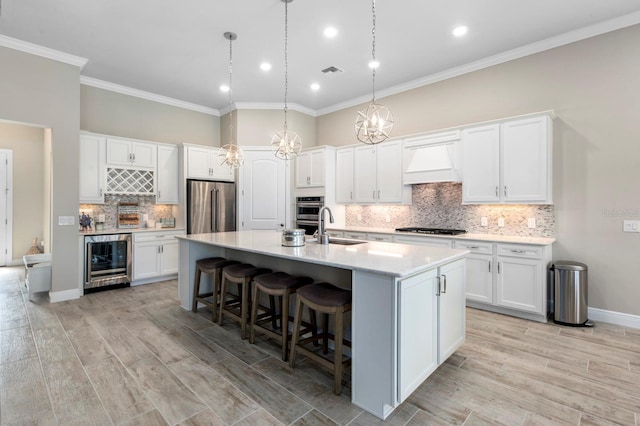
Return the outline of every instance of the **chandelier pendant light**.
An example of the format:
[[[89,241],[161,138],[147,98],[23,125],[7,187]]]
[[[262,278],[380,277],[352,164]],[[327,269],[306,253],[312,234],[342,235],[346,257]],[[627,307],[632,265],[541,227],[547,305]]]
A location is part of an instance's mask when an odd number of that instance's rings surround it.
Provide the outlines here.
[[[388,138],[390,134],[394,124],[393,116],[387,107],[376,102],[375,93],[375,83],[376,69],[378,65],[375,54],[376,50],[376,23],[375,0],[372,0],[372,15],[373,19],[372,32],[372,60],[369,65],[372,69],[372,102],[364,109],[358,112],[355,125],[356,136],[359,141],[368,144],[377,144],[382,142]]]
[[[288,108],[287,104],[288,86],[288,53],[287,49],[288,41],[288,4],[294,0],[281,0],[285,5],[284,57],[285,61],[285,71],[284,78],[285,82],[284,99],[284,124],[283,129],[274,134],[271,141],[271,146],[275,156],[281,159],[288,160],[297,157],[302,147],[302,143],[300,138],[295,132],[288,130],[287,117]]]
[[[232,42],[237,39],[237,34],[232,32],[225,32],[224,36],[229,42],[229,88],[228,92],[229,96],[229,143],[220,148],[218,156],[221,165],[227,165],[231,171],[232,170],[241,166],[244,161],[244,154],[240,147],[235,143],[233,141],[233,110],[232,95],[233,57]]]

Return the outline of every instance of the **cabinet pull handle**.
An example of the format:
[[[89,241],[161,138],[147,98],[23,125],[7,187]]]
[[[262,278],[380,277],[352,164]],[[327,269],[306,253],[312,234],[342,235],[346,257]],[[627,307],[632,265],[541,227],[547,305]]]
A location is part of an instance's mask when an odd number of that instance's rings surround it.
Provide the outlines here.
[[[524,250],[514,250],[516,249],[510,251],[513,253],[523,254],[527,252]]]
[[[380,190],[378,190],[377,196],[378,194],[378,199],[380,199]]]
[[[491,262],[492,264],[491,260],[489,263],[488,261],[488,272],[491,273]]]
[[[497,271],[499,275],[501,273],[500,268],[500,262],[498,262],[497,265]]]
[[[131,154],[133,155],[133,160],[135,163],[135,153]]]
[[[504,195],[506,198],[507,194],[507,187],[505,184],[504,189]]]
[[[161,246],[161,253],[165,252],[164,251],[164,248],[162,244]],[[445,287],[446,289],[446,286]]]
[[[498,191],[498,186],[496,186],[495,189],[495,196],[497,197],[499,196]]]
[[[479,246],[467,246],[468,249],[479,249]]]
[[[99,193],[100,196],[104,195],[103,194],[103,190],[104,189],[100,188]]]
[[[442,275],[443,279],[444,286],[444,290],[442,292],[444,295],[447,291],[447,280],[446,275]]]
[[[350,191],[350,198],[352,201],[353,197],[353,193],[354,192]]]
[[[440,296],[441,295],[440,286],[441,277],[440,276],[436,277],[437,279],[437,289],[436,296]]]

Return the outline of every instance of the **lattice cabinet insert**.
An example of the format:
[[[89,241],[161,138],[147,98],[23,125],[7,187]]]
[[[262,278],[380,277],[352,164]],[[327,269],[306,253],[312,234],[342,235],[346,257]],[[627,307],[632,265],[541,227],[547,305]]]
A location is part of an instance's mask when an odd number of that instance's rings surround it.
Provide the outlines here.
[[[154,194],[154,171],[150,170],[143,170],[116,168],[108,168],[107,169],[107,193],[116,194],[130,194],[149,195]]]

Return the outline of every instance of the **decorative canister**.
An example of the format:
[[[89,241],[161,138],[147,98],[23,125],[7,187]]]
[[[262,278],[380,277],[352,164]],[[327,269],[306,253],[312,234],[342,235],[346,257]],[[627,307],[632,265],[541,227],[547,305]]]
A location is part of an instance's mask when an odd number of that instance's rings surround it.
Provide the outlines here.
[[[282,231],[282,246],[291,247],[305,246],[305,230],[301,229],[286,229]]]

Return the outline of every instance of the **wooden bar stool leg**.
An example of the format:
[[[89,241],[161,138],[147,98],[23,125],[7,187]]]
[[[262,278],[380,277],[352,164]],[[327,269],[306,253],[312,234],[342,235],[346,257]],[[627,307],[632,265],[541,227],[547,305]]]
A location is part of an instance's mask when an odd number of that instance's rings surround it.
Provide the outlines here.
[[[328,337],[329,321],[329,317],[327,313],[323,313],[323,353],[326,354],[328,353]]]
[[[275,298],[273,295],[269,295],[269,300],[271,312],[272,313],[271,317],[272,327],[275,331],[278,327],[277,323],[276,308]]]
[[[250,329],[250,335],[249,340],[251,344],[255,343],[255,324],[257,320],[258,306],[259,295],[260,291],[258,286],[255,286],[253,295],[252,300],[251,312]]]
[[[293,332],[291,342],[291,346],[289,363],[291,367],[294,367],[295,361],[295,352],[296,346],[299,336],[300,327],[302,318],[302,311],[303,307],[302,302],[299,297],[297,298],[295,315]]]
[[[334,392],[337,396],[341,393],[342,383],[342,376],[343,366],[342,362],[343,342],[343,336],[344,332],[343,327],[343,312],[340,308],[335,314],[335,337],[334,346],[335,344],[334,353]]]
[[[197,312],[197,305],[198,303],[197,298],[199,294],[200,281],[202,272],[200,268],[196,264],[196,272],[194,286],[194,290],[192,308],[192,312]]]
[[[227,280],[225,275],[223,273],[222,278],[222,280],[220,286],[220,307],[218,315],[218,322],[221,327],[223,323],[223,312],[225,308],[226,298],[226,294]]]
[[[222,277],[222,268],[217,268],[212,277],[213,282],[212,285],[213,294],[212,297],[212,322],[216,323],[217,315],[218,293],[220,292],[220,288]]]
[[[287,348],[288,340],[288,333],[289,311],[289,300],[290,290],[286,290],[281,298],[282,302],[281,307],[281,321],[282,343],[282,360],[285,361],[288,353],[288,346]]]
[[[319,343],[317,337],[317,333],[318,327],[317,323],[316,312],[308,306],[310,321],[312,328],[313,345],[316,347],[319,347]]]
[[[242,340],[246,339],[246,329],[248,312],[249,302],[249,285],[252,278],[245,278],[243,281],[241,291],[242,292],[241,297],[241,338]]]

